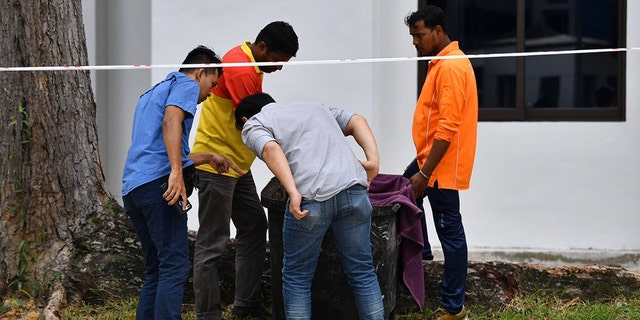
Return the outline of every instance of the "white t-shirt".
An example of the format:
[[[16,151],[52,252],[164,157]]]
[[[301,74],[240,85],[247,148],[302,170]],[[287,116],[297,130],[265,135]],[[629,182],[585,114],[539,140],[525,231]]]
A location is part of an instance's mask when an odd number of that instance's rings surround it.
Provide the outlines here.
[[[318,201],[325,201],[345,189],[357,184],[368,187],[367,176],[365,171],[353,152],[345,137],[346,126],[354,113],[313,102],[296,102],[288,104],[272,103],[263,107],[260,113],[253,116],[244,124],[242,135],[244,143],[261,159],[264,146],[268,141],[276,141],[282,149],[288,161],[296,186],[304,199],[312,199]]]

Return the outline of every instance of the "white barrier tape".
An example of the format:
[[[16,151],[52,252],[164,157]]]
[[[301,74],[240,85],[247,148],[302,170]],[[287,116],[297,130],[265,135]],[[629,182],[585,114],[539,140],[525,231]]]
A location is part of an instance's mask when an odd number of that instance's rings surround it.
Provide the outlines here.
[[[581,49],[575,50],[548,51],[505,53],[471,54],[463,56],[436,56],[414,57],[376,58],[343,59],[276,62],[236,63],[204,64],[191,64],[187,65],[177,64],[159,64],[155,65],[147,64],[121,65],[87,66],[53,66],[31,67],[1,67],[0,72],[5,71],[57,71],[80,70],[120,70],[143,69],[178,69],[182,67],[194,68],[211,67],[273,66],[316,65],[339,64],[368,63],[393,62],[398,62],[428,60],[439,60],[456,59],[464,57],[471,59],[504,58],[558,55],[583,54],[617,52],[635,50],[640,49],[639,47],[630,47],[628,48]]]

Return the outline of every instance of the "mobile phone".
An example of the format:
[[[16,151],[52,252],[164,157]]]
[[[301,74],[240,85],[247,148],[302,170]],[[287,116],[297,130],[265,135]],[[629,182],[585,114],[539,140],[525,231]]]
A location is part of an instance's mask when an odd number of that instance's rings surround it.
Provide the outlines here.
[[[174,202],[173,208],[182,214],[186,214],[192,207],[191,203],[187,202],[186,210],[183,211],[182,209],[183,205],[183,200],[181,196],[178,201],[175,204]],[[161,185],[161,187],[162,193],[167,192],[166,191],[168,187],[167,181]]]

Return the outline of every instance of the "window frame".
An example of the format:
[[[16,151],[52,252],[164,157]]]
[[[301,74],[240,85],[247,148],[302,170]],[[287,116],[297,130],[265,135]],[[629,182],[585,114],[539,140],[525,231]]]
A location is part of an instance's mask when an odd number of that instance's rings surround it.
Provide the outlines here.
[[[525,107],[525,57],[516,57],[515,91],[516,106],[511,108],[480,107],[478,115],[479,121],[529,121],[533,122],[552,121],[626,121],[626,52],[621,50],[618,54],[617,79],[618,86],[617,99],[618,103],[616,108],[589,108],[585,107],[565,108],[535,108]],[[525,52],[525,16],[526,0],[517,0],[516,52]],[[620,47],[626,47],[627,9],[627,0],[619,0],[617,32],[619,37]],[[428,60],[420,60],[418,64],[418,70],[417,74],[418,80],[417,94],[419,95],[426,76]],[[418,0],[418,9],[428,5],[429,0]]]

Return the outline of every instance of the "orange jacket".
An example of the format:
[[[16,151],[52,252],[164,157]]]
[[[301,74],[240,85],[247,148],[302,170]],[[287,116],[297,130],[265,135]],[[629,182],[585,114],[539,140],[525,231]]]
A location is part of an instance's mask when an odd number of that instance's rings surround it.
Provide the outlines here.
[[[469,188],[470,181],[475,155],[477,132],[478,106],[477,88],[474,72],[469,59],[465,58],[458,59],[430,60],[428,72],[418,100],[414,114],[412,132],[414,142],[417,152],[418,165],[422,168],[430,152],[434,139],[448,141],[450,145],[447,151],[431,175],[429,186],[433,186],[434,182],[438,180],[438,187],[444,189],[464,190]],[[458,41],[453,41],[440,52],[437,56],[446,56],[465,55],[458,47]]]

